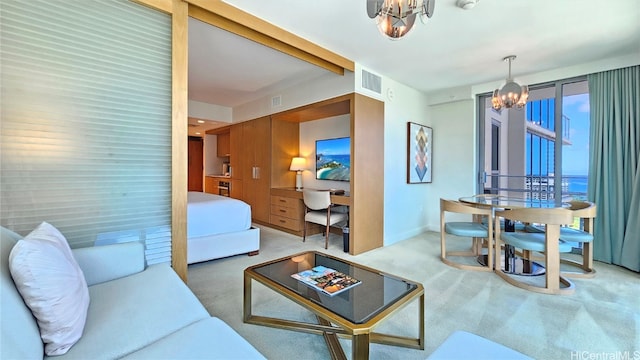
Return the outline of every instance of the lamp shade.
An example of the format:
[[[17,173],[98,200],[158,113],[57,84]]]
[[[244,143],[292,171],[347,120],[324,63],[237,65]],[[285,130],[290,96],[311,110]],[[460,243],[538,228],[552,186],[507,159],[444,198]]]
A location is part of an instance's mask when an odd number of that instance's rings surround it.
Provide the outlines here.
[[[305,158],[301,157],[293,157],[291,163],[289,171],[301,171],[305,169],[306,163],[306,162]]]

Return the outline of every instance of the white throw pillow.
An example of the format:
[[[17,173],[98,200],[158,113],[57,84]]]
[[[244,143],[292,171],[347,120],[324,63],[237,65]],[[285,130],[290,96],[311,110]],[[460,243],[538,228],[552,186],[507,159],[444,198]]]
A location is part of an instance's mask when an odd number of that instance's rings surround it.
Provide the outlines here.
[[[23,239],[17,242],[10,254],[10,271],[17,288],[25,302],[31,310],[39,325],[41,337],[45,345],[45,354],[50,355],[58,355],[65,354],[82,336],[90,300],[87,284],[82,271],[73,256],[67,241],[57,229],[48,223],[44,222]]]

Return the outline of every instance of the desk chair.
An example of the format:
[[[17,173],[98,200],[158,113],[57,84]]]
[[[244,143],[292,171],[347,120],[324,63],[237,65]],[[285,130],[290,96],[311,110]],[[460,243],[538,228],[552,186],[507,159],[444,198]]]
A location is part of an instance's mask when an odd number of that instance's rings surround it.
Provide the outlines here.
[[[459,202],[444,199],[440,199],[440,225],[441,247],[441,260],[448,265],[461,269],[468,270],[493,271],[494,256],[493,241],[493,233],[492,208],[482,208],[476,207]],[[456,235],[462,237],[472,238],[472,243],[471,250],[465,251],[446,251],[446,234]],[[475,263],[475,259],[482,254],[483,243],[480,239],[486,239],[487,244],[487,261],[486,266],[477,266],[455,262],[448,258],[448,256],[460,256],[473,257]],[[460,222],[446,222],[447,213],[456,213],[472,215],[474,221]],[[488,225],[483,225],[483,221]]]
[[[306,239],[307,227],[308,222],[321,225],[326,227],[325,232],[325,250],[328,246],[329,230],[331,226],[344,223],[348,223],[348,213],[332,212],[332,207],[330,196],[330,191],[304,190],[303,191],[303,199],[305,206],[305,214],[304,219],[305,221],[303,233],[303,243]]]
[[[495,210],[496,249],[501,249],[502,242],[522,250],[523,259],[531,260],[531,252],[544,253],[545,267],[545,283],[543,287],[527,282],[522,281],[519,279],[531,278],[507,274],[498,266],[495,271],[499,276],[512,285],[528,290],[548,294],[570,294],[574,292],[574,285],[560,273],[560,253],[569,253],[572,249],[572,245],[559,239],[560,233],[560,225],[572,224],[573,220],[573,214],[570,210],[562,208],[520,208],[508,210]],[[501,218],[528,223],[544,224],[544,232],[501,232],[499,222]]]
[[[568,277],[583,278],[590,278],[594,277],[596,272],[593,266],[593,221],[596,215],[596,205],[588,201],[569,201],[570,205],[569,210],[573,211],[573,216],[581,219],[581,229],[577,229],[568,227],[561,227],[559,238],[563,241],[582,244],[582,263],[571,259],[561,258],[561,262],[567,264],[579,267],[582,272],[577,272],[563,271],[563,274]],[[544,232],[544,226],[536,225],[528,225],[525,231],[532,232]]]

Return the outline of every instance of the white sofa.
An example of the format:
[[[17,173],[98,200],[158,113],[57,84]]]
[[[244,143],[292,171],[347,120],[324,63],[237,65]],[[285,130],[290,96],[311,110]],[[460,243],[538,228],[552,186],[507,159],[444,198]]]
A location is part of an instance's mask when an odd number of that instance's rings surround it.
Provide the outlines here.
[[[262,355],[237,333],[220,319],[211,316],[191,291],[168,265],[154,265],[145,268],[143,246],[139,243],[129,243],[78,249],[73,250],[73,255],[83,272],[89,288],[90,303],[82,338],[65,354],[53,357],[46,357],[37,322],[15,286],[9,270],[9,255],[13,247],[21,237],[5,228],[0,228],[1,304],[1,320],[0,359],[32,359],[43,358],[70,359],[216,359],[265,359]]]

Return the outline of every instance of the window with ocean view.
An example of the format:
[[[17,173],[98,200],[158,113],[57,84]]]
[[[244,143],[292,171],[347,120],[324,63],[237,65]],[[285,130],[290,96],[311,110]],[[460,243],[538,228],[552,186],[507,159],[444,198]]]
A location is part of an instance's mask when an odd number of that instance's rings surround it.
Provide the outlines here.
[[[568,187],[562,189],[562,193],[563,197],[570,197],[576,200],[586,200],[587,194],[589,155],[589,134],[590,130],[589,97],[589,92],[563,96],[562,114],[571,120],[567,127],[567,133],[571,141],[569,145],[563,145],[562,152],[563,152],[562,169],[563,184],[566,183]]]
[[[491,108],[490,94],[480,96],[480,103],[485,105],[479,115],[480,121],[480,165],[479,188],[488,193],[544,200],[553,199],[560,201],[586,199],[588,179],[589,150],[589,104],[588,85],[586,79],[570,79],[542,85],[530,85],[529,100],[523,109],[504,109],[497,111]]]

